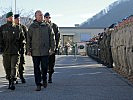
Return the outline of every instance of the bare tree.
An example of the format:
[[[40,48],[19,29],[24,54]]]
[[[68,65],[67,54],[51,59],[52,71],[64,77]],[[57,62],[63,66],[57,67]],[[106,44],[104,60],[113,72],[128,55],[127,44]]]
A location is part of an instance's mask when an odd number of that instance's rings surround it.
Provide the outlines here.
[[[23,9],[19,10],[18,9],[18,14],[20,14],[21,18],[20,16],[21,23],[27,26],[28,28],[31,23],[32,23],[34,16],[33,10],[27,12]]]
[[[4,8],[0,7],[0,12],[4,14],[5,14],[10,11],[12,11],[12,7],[6,8]]]
[[[25,10],[21,8],[22,9],[17,9],[17,14],[20,14],[20,19],[21,23],[27,26],[28,28],[31,23],[32,23],[34,16],[33,10],[29,11],[25,11]],[[0,19],[0,24],[2,24],[6,23],[6,13],[10,11],[12,11],[12,7],[6,8],[2,8],[1,6],[0,10],[1,14],[2,12],[3,14]]]

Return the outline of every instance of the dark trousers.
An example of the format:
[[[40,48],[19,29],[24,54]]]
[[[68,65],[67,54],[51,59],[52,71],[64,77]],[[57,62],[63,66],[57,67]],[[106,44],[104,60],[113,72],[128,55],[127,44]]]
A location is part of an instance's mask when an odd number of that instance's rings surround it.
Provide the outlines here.
[[[49,63],[48,68],[48,72],[51,76],[54,72],[55,60],[55,53],[51,54],[53,55],[49,55]]]
[[[37,86],[40,85],[41,85],[41,81],[42,79],[44,83],[47,79],[47,75],[48,65],[48,56],[33,56],[32,59],[33,57],[34,71],[35,82]],[[41,67],[41,69],[39,68]],[[41,66],[40,65],[41,63]]]

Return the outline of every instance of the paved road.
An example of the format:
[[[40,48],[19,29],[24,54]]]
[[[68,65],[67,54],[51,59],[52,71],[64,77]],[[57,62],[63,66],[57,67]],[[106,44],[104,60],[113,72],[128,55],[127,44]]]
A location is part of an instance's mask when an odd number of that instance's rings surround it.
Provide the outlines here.
[[[26,70],[25,75],[27,83],[26,84],[22,84],[19,82],[20,83],[16,85],[16,89],[17,90],[13,91],[7,89],[7,81],[6,81],[4,76],[5,76],[2,64],[2,58],[0,55],[0,100],[133,100],[133,85],[115,72],[96,62],[90,58],[88,57],[82,56],[78,56],[76,60],[73,56],[57,56],[56,67],[53,82],[52,84],[48,84],[48,86],[46,89],[42,89],[42,91],[36,92],[35,89],[36,87],[34,81],[33,70],[33,66],[31,57],[26,57]]]

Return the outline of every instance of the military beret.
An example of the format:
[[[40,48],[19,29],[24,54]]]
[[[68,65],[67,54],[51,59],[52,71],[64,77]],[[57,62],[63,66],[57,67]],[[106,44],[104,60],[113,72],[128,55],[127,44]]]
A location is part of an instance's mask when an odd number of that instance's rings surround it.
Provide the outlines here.
[[[13,12],[9,12],[6,14],[6,18],[8,18],[12,16],[13,16]]]
[[[44,15],[44,17],[49,16],[50,16],[49,12],[46,12]]]
[[[15,14],[14,17],[14,19],[17,19],[19,16],[19,14]]]

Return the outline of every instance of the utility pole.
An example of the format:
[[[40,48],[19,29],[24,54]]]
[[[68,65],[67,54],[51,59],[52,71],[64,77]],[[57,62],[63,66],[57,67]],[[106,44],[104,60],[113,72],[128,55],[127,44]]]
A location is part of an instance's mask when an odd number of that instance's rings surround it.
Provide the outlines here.
[[[11,5],[10,9],[12,12],[12,0],[11,1]]]
[[[16,13],[16,0],[15,1],[15,15]]]

